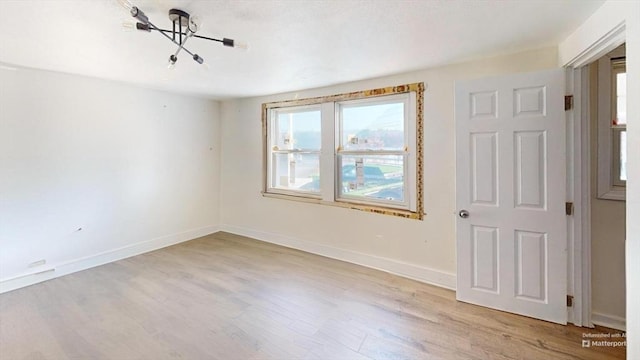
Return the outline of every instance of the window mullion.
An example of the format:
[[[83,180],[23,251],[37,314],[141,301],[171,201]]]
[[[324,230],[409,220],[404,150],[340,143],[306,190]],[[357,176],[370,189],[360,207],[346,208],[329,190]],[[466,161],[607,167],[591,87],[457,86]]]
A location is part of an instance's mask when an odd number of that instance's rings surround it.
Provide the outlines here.
[[[328,102],[321,105],[321,124],[322,138],[321,145],[320,166],[321,196],[323,201],[334,201],[335,187],[335,148],[336,150],[334,137],[335,133],[335,106],[333,102]]]
[[[276,118],[276,112],[272,109],[270,109],[267,121],[267,148],[266,150],[268,154],[267,157],[267,182],[266,189],[274,188],[276,183],[275,178],[275,173],[274,169],[275,165],[275,157],[272,151],[275,144],[276,140],[275,134],[277,134],[279,130],[278,123],[275,118]]]

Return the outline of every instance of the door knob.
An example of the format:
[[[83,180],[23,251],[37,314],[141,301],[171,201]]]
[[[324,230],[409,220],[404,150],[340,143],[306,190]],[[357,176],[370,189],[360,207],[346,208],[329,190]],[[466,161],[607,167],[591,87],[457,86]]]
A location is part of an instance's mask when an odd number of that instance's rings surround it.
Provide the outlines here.
[[[469,216],[469,211],[465,210],[461,210],[459,213],[459,216],[464,219],[468,218]]]

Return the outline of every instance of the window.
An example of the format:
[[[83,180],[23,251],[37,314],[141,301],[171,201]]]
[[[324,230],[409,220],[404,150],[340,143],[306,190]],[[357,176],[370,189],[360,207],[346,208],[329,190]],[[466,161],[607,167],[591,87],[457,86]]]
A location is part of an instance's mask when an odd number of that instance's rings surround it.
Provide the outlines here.
[[[598,173],[597,181],[598,197],[602,199],[619,200],[626,200],[626,182],[627,178],[626,171],[626,126],[627,122],[626,113],[626,63],[624,55],[615,57],[611,54],[604,57],[598,61]]]
[[[422,174],[419,165],[422,158],[422,107],[424,84],[418,83],[406,85],[324,97],[263,104],[263,119],[265,139],[265,174],[264,195],[346,207],[412,218],[422,219]]]
[[[410,130],[408,113],[410,98],[407,93],[399,95],[362,100],[348,101],[338,103],[338,125],[337,164],[339,169],[337,199],[341,201],[372,203],[393,207],[409,209],[411,205],[408,197],[404,196],[409,180],[405,174],[416,171],[408,168],[415,164],[415,159],[409,159],[408,147],[415,148],[414,138],[409,136]]]
[[[612,155],[612,180],[614,186],[625,187],[627,178],[626,173],[626,126],[627,122],[626,113],[626,64],[624,59],[619,60],[612,60],[612,101],[613,119],[611,128],[613,140]]]
[[[318,106],[311,107],[298,107],[274,110],[270,128],[269,145],[271,152],[268,172],[272,191],[279,192],[284,194],[305,193],[311,196],[318,196],[320,189],[320,173],[319,169],[321,144],[321,114]]]

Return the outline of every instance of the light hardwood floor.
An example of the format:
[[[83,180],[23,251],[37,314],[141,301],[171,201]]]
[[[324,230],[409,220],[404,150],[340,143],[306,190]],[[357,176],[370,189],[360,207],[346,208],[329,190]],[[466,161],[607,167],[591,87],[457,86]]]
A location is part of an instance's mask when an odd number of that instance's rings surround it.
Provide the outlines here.
[[[363,267],[225,233],[219,233],[0,295],[0,359],[319,359],[345,359],[624,359],[625,348],[582,347],[583,333],[620,333],[606,328],[588,329],[558,325],[462,303],[456,302],[454,292]]]

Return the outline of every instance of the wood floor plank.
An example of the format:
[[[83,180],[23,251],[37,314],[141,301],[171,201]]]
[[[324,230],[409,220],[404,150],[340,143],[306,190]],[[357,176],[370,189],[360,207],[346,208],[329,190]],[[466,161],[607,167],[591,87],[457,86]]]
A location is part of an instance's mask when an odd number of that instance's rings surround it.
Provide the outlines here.
[[[583,333],[620,333],[606,328],[588,329],[559,325],[458,302],[454,292],[360,266],[225,233],[218,233],[209,236],[73,274],[0,295],[0,359],[250,359],[298,359],[311,360],[326,359],[381,360],[394,359],[625,359],[625,347],[582,347]]]

